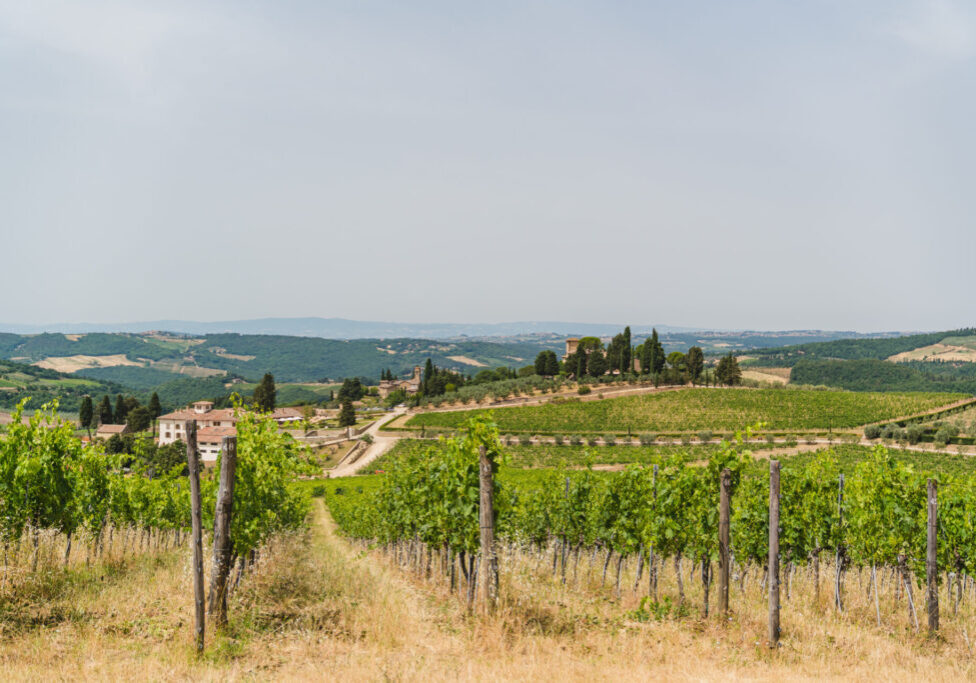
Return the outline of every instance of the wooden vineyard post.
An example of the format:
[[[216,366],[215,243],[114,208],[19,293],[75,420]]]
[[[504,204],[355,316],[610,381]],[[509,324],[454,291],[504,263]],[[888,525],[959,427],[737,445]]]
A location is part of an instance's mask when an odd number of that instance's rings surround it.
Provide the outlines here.
[[[483,444],[479,449],[479,478],[480,502],[479,509],[481,561],[480,575],[486,607],[489,612],[493,612],[497,604],[498,590],[498,568],[494,536],[493,479],[493,464],[487,453],[487,448]]]
[[[731,472],[727,467],[721,471],[720,480],[719,529],[719,584],[718,607],[720,615],[727,616],[729,606],[730,550],[729,546],[730,534],[730,504]]]
[[[777,647],[780,636],[780,605],[779,548],[780,486],[780,463],[775,460],[770,460],[770,471],[769,486],[770,490],[769,507],[768,575],[769,581],[769,617],[768,632],[770,647]]]
[[[192,542],[193,552],[192,568],[194,588],[195,614],[195,631],[196,649],[198,653],[202,653],[204,648],[205,626],[205,610],[203,564],[201,505],[200,483],[199,476],[199,460],[197,448],[197,425],[195,420],[190,420],[185,423],[185,428],[190,485]]]
[[[838,611],[843,611],[842,580],[842,566],[844,558],[843,541],[841,535],[837,547],[835,573],[835,606]],[[844,484],[844,474],[840,473],[838,481],[838,526],[842,535],[843,525],[843,506]]]
[[[935,634],[939,628],[939,608],[937,554],[937,520],[938,514],[937,491],[937,480],[928,478],[927,487],[927,556],[926,560],[927,588],[927,602],[928,624],[930,634]]]
[[[656,603],[657,597],[657,578],[653,542],[651,542],[649,547],[648,560],[648,572],[649,588],[648,595],[652,596],[652,598]],[[655,508],[656,510],[657,492],[657,485],[658,465],[654,463],[652,473],[652,491]]]
[[[213,547],[213,561],[208,610],[215,625],[219,627],[227,624],[227,592],[233,546],[230,533],[234,496],[237,444],[237,439],[233,436],[227,436],[222,438],[221,449],[220,475],[215,512]]]

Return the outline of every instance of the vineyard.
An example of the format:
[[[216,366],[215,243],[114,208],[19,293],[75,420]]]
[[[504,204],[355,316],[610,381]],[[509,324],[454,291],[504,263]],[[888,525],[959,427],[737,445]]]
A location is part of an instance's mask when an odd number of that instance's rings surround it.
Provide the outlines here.
[[[586,402],[564,401],[535,406],[500,408],[492,412],[501,432],[536,434],[585,434],[590,433],[639,434],[644,432],[663,433],[693,433],[703,430],[733,431],[742,425],[762,421],[773,432],[812,430],[850,429],[867,424],[925,412],[964,399],[964,395],[932,393],[863,393],[785,389],[708,389],[700,388]],[[406,425],[411,428],[457,429],[473,416],[486,411],[423,412],[410,418]]]
[[[162,567],[177,553],[185,557],[194,526],[191,490],[198,478],[200,528],[215,529],[220,468],[188,477],[186,463],[165,472],[135,471],[124,456],[106,454],[99,443],[85,444],[73,436],[73,426],[57,417],[57,403],[47,405],[23,422],[24,402],[18,406],[0,444],[0,541],[3,545],[3,563],[0,595],[17,618],[0,624],[31,623],[47,611],[47,601],[61,594],[46,595],[39,587],[74,586],[80,590],[86,581],[101,581],[129,570],[142,557],[156,557]],[[234,587],[256,564],[262,552],[282,534],[303,528],[309,511],[308,496],[290,484],[302,467],[302,456],[290,439],[281,435],[271,417],[240,410],[237,432],[234,505],[227,536],[233,540],[226,559]],[[184,595],[187,604],[192,604],[192,595]]]
[[[623,445],[605,446],[538,444],[524,445],[516,443],[505,446],[505,464],[499,469],[503,483],[510,479],[516,484],[538,475],[528,470],[589,467],[621,469],[630,464],[648,465],[659,464],[665,460],[680,459],[689,463],[704,463],[723,448],[720,444],[675,444],[648,446]],[[976,458],[949,452],[923,453],[888,447],[888,453],[893,460],[926,472],[956,476],[976,474]],[[808,450],[797,452],[797,445],[785,447],[791,453],[781,461],[784,470],[815,460],[828,453],[835,459],[840,470],[846,472],[859,463],[871,458],[875,450],[871,446],[839,444],[810,446]],[[416,439],[401,439],[384,455],[370,464],[363,474],[390,472],[399,460],[427,454],[433,445],[438,448],[438,442]],[[785,444],[754,441],[747,445],[755,457],[747,465],[750,470],[763,468],[769,452],[781,450]],[[358,486],[372,485],[372,477],[360,476],[355,479]]]
[[[499,574],[536,567],[564,587],[597,583],[618,598],[631,590],[646,596],[630,617],[641,620],[696,613],[706,616],[716,609],[715,568],[719,558],[720,472],[728,472],[732,602],[753,605],[770,595],[770,465],[756,463],[741,439],[714,450],[705,466],[691,465],[686,458],[671,454],[650,465],[633,465],[618,473],[599,473],[586,469],[545,470],[491,478]],[[801,587],[818,603],[863,625],[919,632],[924,623],[927,546],[928,481],[933,473],[913,469],[881,447],[854,464],[827,451],[788,463],[777,476],[778,550],[775,576],[781,575],[787,599]],[[326,496],[333,516],[347,537],[376,544],[394,564],[448,585],[473,610],[479,585],[484,519],[479,523],[479,462],[489,458],[495,468],[507,458],[491,422],[475,417],[464,433],[424,452],[403,453],[384,476],[331,483]],[[932,584],[941,593],[944,635],[966,639],[976,597],[976,525],[970,513],[976,503],[976,476],[971,473],[937,474],[937,555],[931,556]],[[790,629],[790,604],[783,608],[785,629]],[[505,588],[512,581],[501,579],[501,602],[506,603]]]

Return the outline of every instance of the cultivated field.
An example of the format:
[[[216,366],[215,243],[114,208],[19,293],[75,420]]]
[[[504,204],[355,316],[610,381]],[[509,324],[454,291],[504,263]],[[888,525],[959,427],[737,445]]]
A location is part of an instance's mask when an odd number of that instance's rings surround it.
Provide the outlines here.
[[[733,430],[762,420],[770,431],[819,430],[853,428],[866,424],[924,412],[966,398],[960,394],[926,393],[863,393],[805,390],[690,389],[586,402],[565,402],[526,407],[500,408],[492,412],[501,432],[548,434],[653,432],[658,433],[697,432],[701,430]],[[483,410],[416,414],[407,423],[408,427],[458,428],[469,418]]]

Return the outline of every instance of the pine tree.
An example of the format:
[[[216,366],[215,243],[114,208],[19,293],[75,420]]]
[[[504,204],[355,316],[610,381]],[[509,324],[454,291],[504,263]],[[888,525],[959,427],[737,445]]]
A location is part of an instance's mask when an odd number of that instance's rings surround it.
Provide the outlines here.
[[[106,395],[105,395],[99,405],[98,418],[99,424],[113,424],[113,413],[110,398]]]
[[[88,430],[89,436],[91,436],[90,429],[94,419],[94,409],[92,400],[90,396],[87,395],[83,397],[79,410],[79,421],[81,428]]]
[[[124,398],[121,394],[118,393],[115,404],[115,409],[113,415],[115,425],[116,424],[125,424],[126,418],[128,411],[128,407]]]
[[[605,356],[602,350],[598,349],[594,349],[587,357],[587,366],[588,372],[591,376],[598,377],[603,376],[607,371],[609,367]]]
[[[341,407],[338,418],[338,423],[340,427],[346,427],[355,425],[356,421],[355,411],[351,402],[346,402],[341,405]]]
[[[559,374],[559,361],[554,352],[550,350],[547,352],[545,372],[545,375],[554,377]]]
[[[542,376],[546,375],[547,357],[547,351],[545,350],[539,352],[534,362],[534,370],[536,375]]]
[[[741,383],[742,374],[737,361],[731,351],[720,359],[715,372],[715,377],[718,383],[729,386],[734,386]]]

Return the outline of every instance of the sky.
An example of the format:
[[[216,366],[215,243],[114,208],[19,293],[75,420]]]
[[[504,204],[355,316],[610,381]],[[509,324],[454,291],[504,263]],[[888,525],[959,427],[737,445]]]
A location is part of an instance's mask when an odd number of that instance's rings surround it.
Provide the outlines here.
[[[536,2],[412,2],[48,0],[0,0],[0,323],[117,322],[165,318],[200,320],[309,316],[412,322],[580,321],[748,329],[944,330],[976,324],[976,5],[948,0],[759,2]]]

